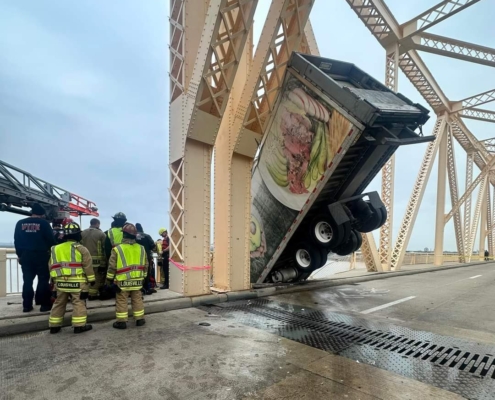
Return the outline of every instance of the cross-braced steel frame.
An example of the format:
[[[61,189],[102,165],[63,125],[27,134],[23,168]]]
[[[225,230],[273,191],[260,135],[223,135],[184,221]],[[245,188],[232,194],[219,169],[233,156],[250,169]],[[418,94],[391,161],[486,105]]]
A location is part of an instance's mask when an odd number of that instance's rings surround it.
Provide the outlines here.
[[[226,291],[249,288],[249,254],[250,186],[252,161],[271,114],[291,52],[298,51],[318,55],[318,47],[308,18],[315,0],[272,0],[255,54],[252,53],[252,25],[258,0],[170,0],[170,216],[171,257],[186,267],[170,269],[171,289],[189,295],[207,294],[210,290],[210,202],[211,160],[214,151],[214,230],[213,287]],[[438,153],[437,213],[435,229],[435,264],[442,264],[445,224],[453,217],[459,260],[468,262],[472,256],[476,231],[480,228],[480,251],[488,245],[492,255],[495,206],[491,204],[490,188],[495,184],[494,165],[495,140],[479,141],[462,121],[466,118],[495,123],[495,112],[478,107],[495,100],[495,89],[458,101],[449,101],[417,52],[422,51],[493,67],[495,63],[495,49],[431,34],[428,29],[475,4],[481,0],[445,0],[406,23],[399,24],[383,0],[345,0],[385,50],[385,84],[397,92],[399,69],[410,80],[433,110],[437,118],[433,131],[436,139],[428,145],[395,243],[392,234],[395,158],[391,158],[382,171],[382,198],[388,211],[388,219],[381,229],[378,248],[372,234],[363,235],[362,253],[369,271],[396,270],[400,268],[435,158]],[[467,153],[466,192],[459,198],[454,149],[454,138]],[[446,180],[449,184],[452,210],[445,214]],[[471,209],[472,193],[479,186],[478,195],[473,215]],[[473,181],[474,164],[482,171]]]

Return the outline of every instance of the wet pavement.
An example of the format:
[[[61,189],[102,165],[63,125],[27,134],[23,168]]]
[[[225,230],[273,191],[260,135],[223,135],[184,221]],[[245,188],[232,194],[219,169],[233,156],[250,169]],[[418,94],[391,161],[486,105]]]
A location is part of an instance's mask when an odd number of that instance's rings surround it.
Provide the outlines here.
[[[43,399],[98,399],[102,398],[183,400],[224,399],[350,399],[459,399],[459,396],[405,377],[304,345],[252,327],[196,309],[186,309],[151,315],[144,327],[138,328],[131,324],[127,330],[119,331],[112,328],[110,323],[96,324],[93,331],[75,336],[68,327],[57,335],[51,335],[46,331],[34,334],[0,339],[0,400]],[[204,327],[200,323],[211,324]]]

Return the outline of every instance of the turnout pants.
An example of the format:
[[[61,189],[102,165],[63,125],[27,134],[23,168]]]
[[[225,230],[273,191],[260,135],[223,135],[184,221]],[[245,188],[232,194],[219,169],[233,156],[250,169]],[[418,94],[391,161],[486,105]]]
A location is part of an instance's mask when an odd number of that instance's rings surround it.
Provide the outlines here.
[[[21,259],[21,265],[23,277],[23,287],[22,291],[23,305],[24,308],[31,308],[33,305],[33,297],[37,305],[47,306],[51,306],[51,294],[49,282],[50,278],[48,266],[48,258],[45,253],[34,253],[23,255]],[[36,294],[33,289],[33,282],[36,277],[38,277],[38,281],[36,290]]]
[[[94,285],[89,287],[89,295],[92,296],[99,296],[100,289],[105,285],[106,279],[107,268],[103,267],[94,267],[95,277],[95,283]]]
[[[70,298],[73,307],[72,320],[72,327],[78,327],[85,326],[87,321],[87,310],[85,301],[80,299],[80,292],[72,293],[57,291],[57,298],[52,308],[49,319],[49,327],[60,327],[62,326],[67,304]]]
[[[128,322],[128,305],[127,300],[130,295],[131,299],[131,305],[134,318],[136,320],[144,319],[144,305],[141,290],[137,288],[137,290],[126,291],[122,291],[116,294],[116,317],[118,322]]]

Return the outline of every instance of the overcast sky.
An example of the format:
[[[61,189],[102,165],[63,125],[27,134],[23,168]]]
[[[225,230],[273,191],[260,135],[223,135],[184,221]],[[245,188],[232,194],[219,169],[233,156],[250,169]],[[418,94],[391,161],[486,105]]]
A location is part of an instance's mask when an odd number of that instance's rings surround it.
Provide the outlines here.
[[[169,2],[164,0],[86,0],[77,2],[62,0],[5,0],[0,3],[0,159],[75,193],[93,200],[99,207],[103,228],[108,229],[113,213],[123,211],[131,222],[141,222],[147,232],[156,238],[159,227],[168,227],[168,28]],[[314,6],[311,18],[322,56],[353,62],[378,79],[384,79],[384,51],[344,0],[318,0]],[[457,100],[495,87],[495,75],[491,68],[427,54],[422,56],[449,98]],[[495,33],[491,19],[495,12],[495,2],[485,0],[433,28],[430,32],[495,47]],[[424,144],[397,152],[394,221],[394,237],[398,231],[424,151]],[[408,249],[433,248],[434,237],[436,167],[430,181]],[[400,22],[404,22],[435,4],[439,0],[387,0],[388,4]],[[20,216],[0,212],[0,242],[12,242],[15,223]],[[402,73],[399,78],[399,91],[414,101],[427,105]],[[255,38],[259,37],[269,5],[269,0],[260,0],[255,23]],[[481,138],[493,137],[490,124],[467,122],[467,126]],[[458,145],[457,150],[461,194],[464,189],[465,156]],[[451,225],[445,239],[445,249],[456,249]],[[436,119],[433,115],[424,132],[429,133]],[[368,189],[379,190],[379,178]],[[82,225],[87,226],[89,219],[85,218]]]

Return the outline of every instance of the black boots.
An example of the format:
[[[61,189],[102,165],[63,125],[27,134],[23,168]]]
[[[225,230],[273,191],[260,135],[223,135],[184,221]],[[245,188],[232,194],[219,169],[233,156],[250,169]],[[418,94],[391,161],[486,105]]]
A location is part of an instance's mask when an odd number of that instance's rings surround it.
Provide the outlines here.
[[[126,329],[127,327],[127,323],[125,322],[119,321],[117,321],[113,323],[113,327],[117,329]]]
[[[51,303],[50,305],[42,305],[40,308],[40,312],[46,312],[51,311],[52,307]]]
[[[88,331],[92,330],[92,325],[88,324],[84,325],[86,326],[82,326],[74,327],[74,334],[79,334]],[[51,327],[50,330],[50,334],[56,334],[60,332],[61,331],[61,327]]]
[[[113,327],[116,329],[127,329],[127,323],[122,321],[117,321],[113,323]],[[141,319],[136,321],[136,326],[140,327],[141,326],[145,325],[146,322],[145,319]]]
[[[32,305],[31,307],[23,307],[23,311],[24,313],[31,312],[33,309]]]
[[[100,300],[100,297],[99,296],[89,295],[88,300],[91,301]]]
[[[88,331],[92,330],[92,325],[88,324],[87,324],[84,326],[78,327],[74,327],[74,334],[79,334]]]

